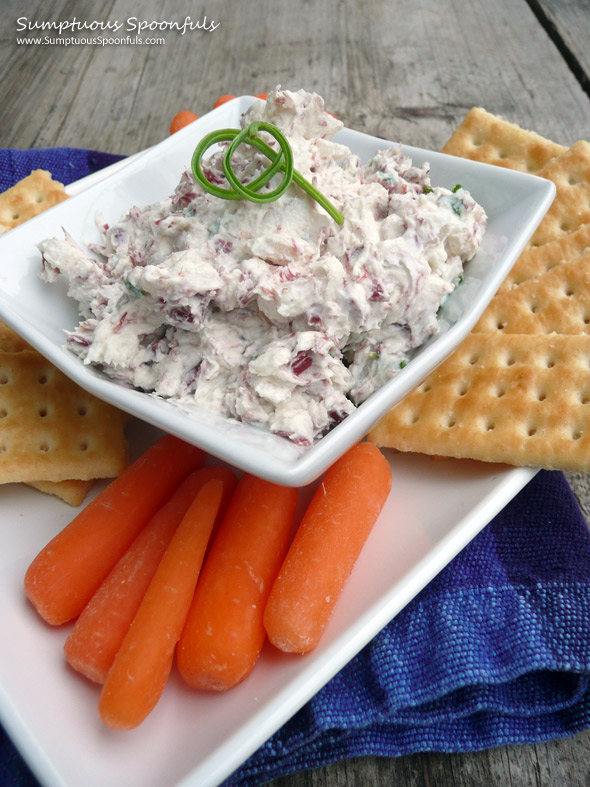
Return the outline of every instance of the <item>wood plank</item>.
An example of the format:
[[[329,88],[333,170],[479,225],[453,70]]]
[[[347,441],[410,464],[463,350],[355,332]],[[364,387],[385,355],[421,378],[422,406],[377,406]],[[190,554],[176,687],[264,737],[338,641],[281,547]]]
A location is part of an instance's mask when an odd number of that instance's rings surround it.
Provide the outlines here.
[[[280,778],[268,783],[265,787],[348,787],[355,784],[364,787],[473,787],[555,787],[587,787],[590,774],[587,752],[590,741],[590,730],[571,738],[533,745],[509,746],[466,754],[425,753],[396,758],[368,757],[342,762]]]
[[[38,1],[30,4],[12,2],[6,3],[11,12],[6,13],[3,3],[2,26],[2,46],[0,50],[0,83],[2,87],[2,99],[0,103],[0,139],[2,146],[23,148],[52,146],[58,144],[84,146],[84,141],[57,143],[62,125],[73,109],[72,104],[78,87],[92,60],[93,47],[48,45],[16,45],[16,19],[24,15],[30,20],[56,20],[72,18],[71,5],[67,0]],[[76,5],[76,16],[81,22],[108,17],[113,0],[98,0],[92,4],[83,2]]]
[[[354,128],[424,147],[439,148],[470,107],[477,104],[567,145],[587,132],[588,99],[524,0],[509,4],[504,0],[467,5],[459,1],[399,0],[394,11],[385,0],[373,0],[370,14],[358,3],[342,3],[334,7],[315,0],[300,5],[289,0],[258,0],[256,26],[251,23],[252,6],[237,0],[229,0],[219,9],[221,28],[211,33],[165,33],[165,46],[76,47],[17,47],[8,40],[2,70],[8,77],[6,100],[0,109],[0,138],[5,146],[76,145],[130,154],[165,137],[171,117],[182,107],[204,114],[221,93],[245,94],[264,91],[279,83],[286,87],[306,87],[322,93],[338,115]],[[77,13],[112,19],[129,16],[128,4],[119,0],[94,7],[84,1],[76,5]],[[181,18],[177,4],[145,0],[142,18]],[[46,19],[65,4],[50,0],[42,6]],[[206,2],[191,8],[193,19],[207,12]],[[523,41],[526,45],[526,59],[522,57]]]
[[[586,93],[590,96],[590,51],[588,45],[588,18],[590,14],[590,9],[587,0],[528,0],[533,11],[552,39],[578,81]],[[590,123],[586,117],[586,132],[585,139],[590,138]]]

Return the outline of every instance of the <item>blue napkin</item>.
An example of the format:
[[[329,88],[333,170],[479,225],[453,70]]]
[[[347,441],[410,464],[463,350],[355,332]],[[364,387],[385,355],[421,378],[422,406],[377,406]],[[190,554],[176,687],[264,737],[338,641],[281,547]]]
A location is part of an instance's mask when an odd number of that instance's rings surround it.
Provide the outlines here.
[[[73,148],[51,148],[20,151],[16,149],[0,149],[0,193],[28,175],[35,169],[44,169],[50,171],[54,179],[66,185],[101,169],[123,158],[123,156],[108,154],[96,151],[90,151]]]
[[[225,783],[237,787],[259,785],[278,776],[342,759],[367,755],[396,756],[421,751],[466,752],[507,744],[539,742],[576,733],[590,725],[590,531],[563,474],[542,470],[517,497],[354,659]],[[47,168],[66,184],[120,157],[68,149],[41,151],[0,151],[0,189],[7,187],[33,167]],[[4,732],[0,728],[0,785],[30,787],[37,783]]]

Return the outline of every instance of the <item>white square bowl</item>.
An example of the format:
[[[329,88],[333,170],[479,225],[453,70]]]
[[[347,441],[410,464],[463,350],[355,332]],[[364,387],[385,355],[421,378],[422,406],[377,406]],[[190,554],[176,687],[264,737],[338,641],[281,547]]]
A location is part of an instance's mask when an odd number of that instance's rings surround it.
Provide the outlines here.
[[[452,352],[475,324],[545,214],[556,192],[552,182],[530,175],[407,146],[402,149],[417,165],[430,162],[432,184],[451,188],[460,182],[486,210],[489,223],[481,251],[465,266],[464,280],[441,308],[441,333],[417,350],[406,367],[311,448],[304,451],[289,440],[250,425],[228,420],[203,410],[186,411],[168,401],[125,387],[84,364],[64,347],[64,329],[73,329],[78,322],[77,304],[67,297],[63,281],[48,287],[39,279],[40,257],[36,244],[48,236],[62,236],[62,226],[82,245],[99,240],[96,217],[99,212],[107,223],[114,223],[129,207],[162,200],[173,192],[182,171],[189,166],[193,150],[204,135],[218,128],[238,127],[241,114],[258,98],[242,97],[228,102],[132,160],[95,184],[0,238],[0,317],[74,381],[98,397],[209,452],[239,468],[279,484],[301,486],[313,480],[359,439],[391,408]],[[395,144],[345,128],[335,137],[366,161],[377,150]]]

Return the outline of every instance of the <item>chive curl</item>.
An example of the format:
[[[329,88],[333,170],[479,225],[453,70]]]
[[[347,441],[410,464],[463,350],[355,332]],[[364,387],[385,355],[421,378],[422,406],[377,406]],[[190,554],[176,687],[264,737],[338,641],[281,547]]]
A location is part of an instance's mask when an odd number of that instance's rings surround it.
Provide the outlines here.
[[[290,144],[280,130],[272,124],[258,120],[241,131],[234,129],[224,129],[212,132],[203,138],[194,151],[191,166],[195,178],[205,190],[217,197],[230,200],[245,199],[260,204],[270,202],[279,198],[287,190],[293,181],[319,204],[339,225],[343,223],[344,218],[341,212],[316,188],[293,167],[293,154]],[[271,166],[254,180],[247,184],[240,183],[232,168],[232,157],[241,144],[251,145],[266,156],[271,162]],[[219,142],[230,142],[222,161],[223,172],[231,188],[223,188],[214,184],[205,176],[202,166],[202,157],[208,149]],[[278,186],[270,192],[257,193],[279,171],[283,173],[283,178]],[[265,131],[277,141],[280,149],[278,153],[256,135],[261,131]]]

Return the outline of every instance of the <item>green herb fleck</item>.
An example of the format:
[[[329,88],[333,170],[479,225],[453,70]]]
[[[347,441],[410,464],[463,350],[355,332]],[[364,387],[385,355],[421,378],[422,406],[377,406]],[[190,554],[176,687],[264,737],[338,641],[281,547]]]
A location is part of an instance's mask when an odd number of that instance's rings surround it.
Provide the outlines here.
[[[374,351],[372,351],[368,353],[368,357],[373,360],[377,360],[379,357],[379,356],[378,352]]]
[[[422,194],[428,194],[433,192],[434,190],[432,187],[428,186],[424,186]]]
[[[457,279],[457,284],[461,284],[464,280],[464,278],[463,274],[459,274],[458,281]]]
[[[452,193],[456,193],[458,190],[462,188],[463,187],[459,184],[456,184],[452,190]]]
[[[464,205],[462,201],[458,198],[450,198],[449,201],[450,206],[455,213],[459,216],[461,216],[463,211]]]
[[[406,360],[402,360],[399,365],[399,368],[402,369],[407,365],[407,361]]]
[[[129,293],[135,297],[138,298],[145,296],[147,293],[133,285],[133,284],[125,279],[124,284]]]

